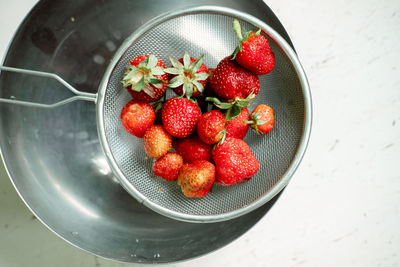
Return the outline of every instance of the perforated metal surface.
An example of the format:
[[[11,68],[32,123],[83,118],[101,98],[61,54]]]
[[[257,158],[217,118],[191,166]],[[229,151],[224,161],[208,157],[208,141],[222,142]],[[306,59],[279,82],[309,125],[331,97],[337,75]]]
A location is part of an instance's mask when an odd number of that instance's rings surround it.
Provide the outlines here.
[[[167,182],[152,173],[153,159],[149,158],[144,151],[141,140],[127,133],[122,126],[119,117],[122,108],[131,98],[120,82],[123,72],[131,59],[142,54],[154,54],[170,65],[168,57],[181,58],[186,50],[193,58],[204,54],[204,63],[211,68],[215,68],[220,60],[232,53],[239,42],[231,27],[233,18],[237,18],[246,29],[256,29],[248,22],[251,17],[225,9],[214,9],[204,8],[175,14],[156,19],[148,24],[125,45],[126,47],[115,60],[115,65],[110,67],[107,79],[103,83],[100,93],[104,94],[99,103],[99,131],[108,160],[122,184],[130,193],[151,208],[165,215],[178,219],[192,221],[217,221],[229,219],[248,212],[269,200],[285,186],[300,160],[305,148],[304,131],[310,128],[305,122],[307,109],[304,92],[309,89],[304,87],[305,77],[299,76],[301,66],[293,64],[286,51],[282,50],[282,44],[276,44],[276,33],[266,26],[262,27],[272,37],[267,36],[276,58],[276,66],[272,72],[260,77],[260,92],[249,108],[249,112],[260,103],[269,104],[275,111],[276,128],[266,136],[258,136],[250,130],[245,139],[260,162],[260,170],[250,181],[230,187],[215,186],[212,192],[202,199],[185,198],[176,182]],[[253,25],[256,20],[252,20]]]

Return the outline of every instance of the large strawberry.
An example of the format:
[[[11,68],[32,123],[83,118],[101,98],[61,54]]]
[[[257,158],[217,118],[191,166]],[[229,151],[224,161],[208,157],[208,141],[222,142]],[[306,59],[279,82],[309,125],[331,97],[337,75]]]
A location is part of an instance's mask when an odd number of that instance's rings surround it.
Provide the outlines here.
[[[165,155],[169,151],[172,146],[172,139],[171,135],[167,133],[161,125],[153,125],[147,129],[144,135],[143,140],[143,144],[145,151],[149,157],[157,159]]]
[[[228,137],[232,137],[240,139],[243,139],[246,135],[248,131],[249,126],[250,125],[245,122],[249,120],[249,112],[247,108],[242,108],[239,115],[235,117],[231,120],[227,121],[225,126],[226,132],[226,136]]]
[[[259,81],[258,76],[247,70],[241,66],[229,56],[220,61],[213,74],[210,85],[214,93],[218,96],[226,100],[231,100],[244,99],[248,97],[252,92],[255,97],[259,93],[260,85]]]
[[[197,127],[197,132],[199,137],[204,143],[209,144],[213,144],[217,143],[222,139],[224,134],[225,116],[224,114],[217,110],[211,110],[201,116],[198,122]]]
[[[178,154],[176,153],[168,152],[168,153],[154,162],[153,169],[153,173],[158,176],[159,176],[168,181],[173,181],[177,179],[179,171],[183,165],[183,161],[182,157]]]
[[[168,75],[164,71],[166,67],[164,63],[154,55],[142,55],[137,57],[136,57],[130,61],[130,65],[124,74],[121,82],[135,100],[137,100],[150,103],[159,100],[166,92],[168,80]]]
[[[243,140],[231,137],[227,137],[223,143],[216,146],[212,153],[213,153],[213,157],[216,167],[216,180],[220,185],[230,186],[242,182],[249,180],[258,170],[260,166],[258,160],[252,152],[247,144]]]
[[[260,34],[261,32],[261,28],[256,32],[246,32],[242,33],[241,27],[239,21],[235,19],[233,22],[233,28],[237,35],[239,39],[240,43],[236,49],[233,55],[232,59],[235,59],[239,64],[247,69],[253,73],[257,75],[263,75],[271,72],[274,67],[275,63],[275,59],[274,54],[269,45],[267,38]]]
[[[197,123],[201,115],[200,109],[195,103],[190,100],[186,98],[181,98],[176,97],[168,99],[162,108],[162,119],[163,125],[166,131],[175,137],[182,138],[186,137],[190,135],[195,131]]]
[[[179,155],[181,155],[185,163],[189,163],[198,160],[203,160],[212,161],[212,153],[211,155],[212,147],[209,145],[204,143],[195,135],[186,138],[182,139],[177,139],[173,140],[173,147]]]
[[[250,120],[248,120],[244,123],[250,124],[250,126],[254,129],[257,134],[265,134],[270,132],[274,127],[274,110],[269,106],[264,104],[260,104],[254,109],[250,115]]]
[[[194,197],[198,198],[203,197],[208,194],[215,180],[215,167],[212,163],[203,160],[199,160],[192,163],[188,163],[184,164],[179,173],[177,181],[182,190],[183,194],[187,197]]]
[[[198,59],[190,57],[187,51],[182,59],[181,57],[178,61],[174,59],[170,58],[170,60],[173,66],[172,68],[167,68],[164,72],[171,74],[171,78],[168,84],[168,87],[172,88],[175,93],[180,96],[185,96],[189,98],[193,96],[194,97],[201,95],[204,90],[207,80],[209,73],[207,68],[203,62],[203,55]]]
[[[121,112],[120,116],[123,127],[131,134],[137,137],[142,138],[146,130],[154,123],[155,119],[155,113],[152,107],[147,103],[141,102],[134,100],[130,100],[124,107]]]

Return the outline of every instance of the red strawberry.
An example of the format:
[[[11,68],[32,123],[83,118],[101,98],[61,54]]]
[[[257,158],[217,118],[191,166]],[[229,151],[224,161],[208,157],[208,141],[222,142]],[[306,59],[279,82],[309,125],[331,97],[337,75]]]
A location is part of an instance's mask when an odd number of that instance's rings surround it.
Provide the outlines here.
[[[198,160],[191,163],[184,164],[179,173],[178,178],[178,184],[181,188],[183,193],[186,197],[193,197],[198,198],[203,197],[208,194],[215,180],[215,166],[211,163],[207,161],[202,160]]]
[[[229,186],[242,182],[249,180],[259,169],[259,163],[256,157],[251,151],[249,147],[243,140],[230,137],[227,137],[223,143],[216,146],[215,150],[212,151],[214,161],[216,166],[216,180],[219,184]]]
[[[155,113],[153,109],[149,104],[141,102],[134,100],[132,100],[126,104],[122,110],[120,116],[122,123],[123,127],[131,134],[137,137],[142,138],[146,130],[154,123],[155,119]]]
[[[181,155],[185,163],[187,162],[189,163],[198,160],[204,160],[211,161],[212,159],[211,150],[212,152],[212,147],[204,143],[196,136],[192,136],[187,138],[181,139],[175,139],[173,142],[173,147],[179,155]]]
[[[197,127],[197,132],[199,137],[204,143],[209,144],[214,144],[219,142],[222,138],[224,133],[225,115],[220,112],[221,111],[215,110],[211,110],[201,116],[198,122]]]
[[[203,62],[203,55],[198,59],[190,57],[187,52],[183,57],[177,61],[171,58],[170,59],[173,67],[165,70],[165,72],[172,75],[168,85],[177,95],[182,96],[184,95],[189,98],[193,96],[194,97],[201,95],[204,90],[207,81],[207,77],[209,76],[207,68]]]
[[[172,137],[166,132],[162,126],[158,125],[153,125],[147,129],[144,135],[143,140],[143,144],[145,151],[149,157],[157,159],[165,155],[169,151],[172,146]]]
[[[177,179],[179,171],[183,165],[183,160],[181,156],[179,154],[175,153],[168,152],[167,154],[160,158],[156,161],[155,162],[153,166],[153,173],[158,176],[159,176],[168,181],[173,181]]]
[[[123,76],[122,83],[134,99],[148,103],[158,101],[165,93],[167,88],[168,76],[164,71],[166,67],[164,63],[154,55],[141,55],[131,60],[129,68],[126,71]]]
[[[259,92],[260,86],[258,76],[250,72],[231,59],[231,57],[229,56],[220,61],[212,77],[210,86],[215,94],[220,97],[226,100],[231,100],[244,99],[248,97],[252,92],[255,97]]]
[[[228,137],[232,137],[240,139],[242,139],[246,136],[249,126],[249,125],[244,122],[249,120],[249,112],[247,108],[242,108],[240,114],[233,119],[227,122],[225,126],[226,132],[226,136]]]
[[[269,106],[264,104],[260,104],[262,105],[257,106],[250,115],[250,121],[245,122],[251,125],[249,126],[251,127],[255,130],[257,134],[265,134],[270,132],[274,127],[274,110]]]
[[[263,75],[271,72],[274,67],[275,63],[275,59],[274,54],[269,45],[267,38],[260,34],[261,32],[261,28],[256,32],[245,32],[243,37],[240,25],[238,20],[235,19],[233,23],[233,28],[237,35],[239,39],[240,43],[234,52],[233,57],[239,64],[253,73],[257,75]]]
[[[195,103],[191,101],[186,98],[169,98],[162,108],[162,120],[165,130],[173,136],[175,137],[182,138],[186,137],[190,135],[195,131],[197,123],[201,115],[200,109]]]

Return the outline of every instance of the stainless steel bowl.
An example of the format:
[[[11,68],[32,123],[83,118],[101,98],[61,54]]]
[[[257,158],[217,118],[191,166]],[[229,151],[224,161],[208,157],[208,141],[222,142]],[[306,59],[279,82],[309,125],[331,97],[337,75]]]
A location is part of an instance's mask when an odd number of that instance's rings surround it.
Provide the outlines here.
[[[0,146],[5,166],[16,189],[31,211],[52,231],[71,244],[102,257],[125,262],[160,263],[181,261],[200,256],[215,250],[231,242],[253,226],[271,207],[277,198],[247,215],[225,222],[206,224],[192,224],[169,219],[154,212],[135,201],[119,184],[113,175],[103,155],[97,134],[95,105],[84,102],[74,102],[51,111],[11,105],[0,105]],[[252,14],[268,24],[277,31],[290,43],[290,39],[274,14],[262,1],[184,1],[127,1],[75,1],[71,4],[45,0],[38,3],[26,18],[16,33],[5,58],[4,65],[56,73],[80,90],[95,93],[110,59],[123,40],[143,23],[165,11],[196,5],[213,4],[237,9]],[[22,76],[18,74],[4,73],[0,79],[0,96],[7,98],[12,96],[22,100],[52,103],[70,96],[57,82],[42,78]]]

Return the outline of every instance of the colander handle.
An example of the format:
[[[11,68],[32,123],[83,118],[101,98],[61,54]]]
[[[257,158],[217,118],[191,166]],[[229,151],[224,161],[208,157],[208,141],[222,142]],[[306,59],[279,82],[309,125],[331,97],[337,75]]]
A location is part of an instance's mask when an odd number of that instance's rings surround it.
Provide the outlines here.
[[[52,104],[37,103],[33,102],[16,100],[17,99],[10,99],[0,98],[0,103],[5,103],[14,104],[32,107],[47,108],[54,108],[74,101],[79,100],[91,101],[96,102],[97,94],[82,92],[76,89],[59,76],[53,73],[44,72],[18,68],[9,67],[5,66],[0,66],[0,71],[5,71],[19,73],[36,76],[51,78],[56,80],[63,85],[73,93],[76,95],[74,96]]]

